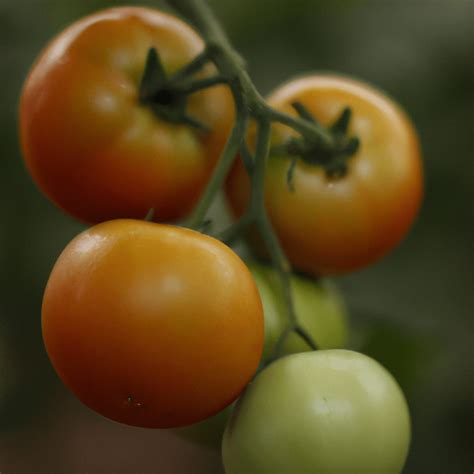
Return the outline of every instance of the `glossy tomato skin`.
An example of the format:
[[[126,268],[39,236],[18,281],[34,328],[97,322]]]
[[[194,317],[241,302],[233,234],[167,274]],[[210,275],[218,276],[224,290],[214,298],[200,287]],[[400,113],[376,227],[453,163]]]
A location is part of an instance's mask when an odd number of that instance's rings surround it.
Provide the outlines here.
[[[204,123],[213,131],[204,133],[186,125],[177,125],[158,119],[149,107],[140,104],[138,90],[149,47],[156,47],[167,73],[172,73],[187,63],[203,50],[203,42],[191,28],[175,17],[155,10],[139,7],[120,7],[103,11],[76,22],[53,40],[35,63],[24,85],[20,106],[20,128],[22,149],[26,165],[36,183],[49,198],[71,215],[90,224],[116,218],[143,218],[150,208],[154,208],[156,220],[168,221],[180,218],[191,209],[205,185],[225,143],[234,115],[232,98],[226,86],[214,87],[189,96],[188,113]],[[207,68],[205,74],[212,74],[212,68]]]
[[[402,470],[407,455],[410,438],[410,418],[405,398],[393,377],[380,365],[372,359],[359,353],[343,350],[330,350],[290,355],[275,362],[257,376],[237,403],[225,432],[223,442],[223,458],[226,474],[282,474],[287,473],[310,474],[356,473],[399,474]]]
[[[293,274],[290,281],[293,294],[295,308],[298,320],[302,326],[313,338],[320,349],[344,348],[347,344],[348,334],[348,316],[344,302],[336,287],[330,281],[310,279],[300,275]],[[264,348],[261,363],[264,363],[271,354],[279,337],[288,324],[287,310],[282,293],[278,274],[272,266],[256,261],[246,261],[247,265],[257,285],[263,306],[265,326]],[[227,407],[224,411],[211,418],[190,426],[174,430],[175,434],[183,438],[214,449],[221,449],[222,436],[228,419],[231,413],[231,407]],[[282,349],[282,355],[303,352],[311,350],[309,346],[296,334],[291,334],[287,339]]]
[[[111,419],[131,425],[154,428],[176,427],[196,422],[217,413],[235,399],[255,372],[260,360],[263,344],[263,311],[257,288],[247,267],[233,251],[215,239],[187,229],[133,220],[116,220],[100,224],[82,233],[66,247],[53,269],[45,291],[42,310],[42,322],[44,342],[52,363],[63,382],[90,408]]]
[[[348,134],[358,136],[361,143],[358,151],[348,162],[349,170],[345,177],[329,179],[322,168],[298,161],[294,175],[294,192],[289,190],[286,180],[290,157],[271,156],[268,162],[265,185],[266,208],[286,253],[296,268],[314,275],[339,274],[359,269],[379,259],[400,242],[412,224],[420,206],[423,185],[419,143],[413,126],[405,114],[395,102],[371,86],[349,78],[331,75],[312,75],[292,81],[277,89],[268,99],[269,104],[282,111],[295,115],[290,103],[300,101],[323,126],[332,124],[346,105],[353,110]],[[245,211],[249,196],[249,182],[241,161],[237,160],[227,182],[227,195],[234,213],[239,216]],[[284,125],[276,124],[272,130],[272,146],[281,144],[294,132]],[[257,243],[256,247],[262,255],[261,245]]]

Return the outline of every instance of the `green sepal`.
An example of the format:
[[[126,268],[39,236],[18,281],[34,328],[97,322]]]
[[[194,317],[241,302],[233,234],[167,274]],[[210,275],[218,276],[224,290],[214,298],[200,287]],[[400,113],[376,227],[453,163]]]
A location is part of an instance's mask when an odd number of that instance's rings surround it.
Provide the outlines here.
[[[338,134],[342,135],[346,134],[351,119],[352,113],[351,109],[349,107],[345,107],[339,116],[330,128],[330,131],[334,133],[334,134]]]
[[[314,117],[310,112],[301,102],[297,101],[291,103],[291,105],[297,113],[299,117],[310,122],[315,123],[316,123],[316,119]]]
[[[290,192],[295,192],[294,182],[293,181],[294,177],[294,173],[298,159],[298,156],[294,155],[295,156],[292,156],[290,164],[287,171],[286,178],[287,185]]]
[[[166,83],[167,79],[165,71],[159,55],[156,49],[152,47],[148,50],[146,62],[144,71],[139,88],[139,94],[140,100],[145,101],[151,98],[156,94],[160,87]]]

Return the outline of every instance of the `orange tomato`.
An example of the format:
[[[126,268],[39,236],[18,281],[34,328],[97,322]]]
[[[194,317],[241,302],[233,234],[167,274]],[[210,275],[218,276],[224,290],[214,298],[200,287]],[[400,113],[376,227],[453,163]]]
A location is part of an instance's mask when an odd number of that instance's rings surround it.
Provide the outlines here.
[[[328,75],[314,75],[292,81],[276,90],[268,99],[270,105],[289,114],[296,114],[290,103],[300,101],[318,121],[327,126],[334,122],[346,105],[353,110],[348,134],[358,136],[361,143],[357,152],[348,162],[348,173],[342,178],[328,178],[321,167],[298,160],[293,178],[294,192],[289,189],[286,179],[291,156],[270,156],[265,177],[265,204],[274,227],[289,259],[296,268],[314,275],[337,274],[361,268],[379,259],[399,243],[411,226],[419,208],[422,196],[422,171],[418,139],[412,124],[398,105],[389,98],[369,85],[348,78]],[[248,178],[241,161],[237,160],[227,182],[227,195],[234,213],[239,216],[244,212],[249,201],[250,187]],[[272,129],[272,145],[281,144],[296,132],[284,125],[275,124]]]
[[[192,208],[206,184],[223,147],[233,122],[234,110],[231,94],[226,86],[217,86],[189,95],[187,111],[211,129],[208,134],[186,125],[173,124],[158,118],[149,107],[139,102],[139,87],[149,48],[156,47],[167,74],[172,74],[190,61],[204,49],[203,41],[190,27],[175,17],[152,9],[137,7],[123,7],[110,9],[87,17],[73,24],[52,41],[36,62],[24,85],[20,107],[20,125],[21,141],[25,162],[35,182],[50,199],[72,216],[89,223],[124,217],[143,218],[150,208],[154,208],[156,220],[174,220],[182,217]],[[214,74],[214,69],[208,66],[202,76]]]
[[[97,225],[79,235],[64,250],[53,269],[45,291],[42,312],[43,337],[48,354],[59,376],[84,404],[108,418],[131,425],[154,428],[167,428],[191,424],[215,414],[236,399],[256,370],[260,360],[263,344],[263,311],[258,291],[250,272],[238,256],[229,248],[215,239],[187,229],[135,220],[116,220]]]

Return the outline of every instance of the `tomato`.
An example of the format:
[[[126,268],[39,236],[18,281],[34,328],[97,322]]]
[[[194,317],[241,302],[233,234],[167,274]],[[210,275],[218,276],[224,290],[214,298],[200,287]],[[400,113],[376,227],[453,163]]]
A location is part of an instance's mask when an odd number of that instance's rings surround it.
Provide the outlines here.
[[[43,337],[48,354],[59,376],[84,404],[108,418],[131,425],[154,428],[167,428],[190,424],[213,415],[235,400],[256,370],[260,360],[263,344],[263,311],[257,288],[247,267],[232,250],[217,240],[188,229],[134,220],[116,220],[100,224],[82,233],[67,246],[54,266],[45,291],[42,310]]]
[[[111,8],[85,18],[73,24],[52,41],[36,62],[24,85],[20,107],[20,128],[23,153],[26,164],[35,182],[50,199],[71,215],[90,224],[114,218],[142,218],[154,207],[156,220],[168,221],[180,218],[192,208],[204,187],[223,148],[234,117],[234,109],[231,94],[226,86],[217,86],[189,95],[187,107],[189,114],[210,128],[211,132],[205,133],[187,125],[175,124],[159,119],[147,105],[142,105],[139,98],[139,88],[149,48],[155,47],[168,74],[174,73],[201,52],[204,47],[203,41],[190,27],[175,17],[152,9],[137,7]],[[209,66],[203,74],[212,76],[214,69]]]
[[[347,325],[347,312],[343,301],[334,284],[328,280],[315,280],[302,275],[292,274],[290,281],[295,309],[299,321],[303,328],[310,334],[320,349],[342,348],[346,345],[348,336]],[[265,320],[265,341],[263,359],[270,355],[280,334],[286,327],[288,323],[288,318],[286,305],[280,285],[279,275],[272,266],[251,261],[248,265],[258,286],[263,304]],[[288,354],[312,350],[297,334],[291,334],[283,347],[283,353]]]
[[[274,227],[285,251],[293,265],[302,271],[315,275],[338,274],[361,268],[379,259],[394,247],[405,236],[418,211],[422,195],[422,175],[419,145],[415,130],[407,117],[397,104],[371,86],[349,78],[327,75],[314,75],[292,81],[276,90],[268,99],[269,104],[281,111],[296,115],[290,104],[298,100],[322,125],[329,126],[334,122],[345,106],[352,108],[352,118],[349,125],[349,135],[356,135],[360,140],[359,150],[348,160],[348,172],[342,178],[328,177],[322,167],[298,160],[293,177],[293,191],[287,185],[287,174],[291,157],[271,155],[268,162],[265,180],[265,204]],[[227,195],[234,213],[239,216],[246,210],[250,192],[249,181],[241,160],[237,160],[227,182]],[[281,145],[296,132],[281,124],[274,124],[272,130],[272,146]]]
[[[321,349],[343,348],[347,342],[347,315],[344,303],[336,288],[331,282],[323,280],[317,281],[295,274],[291,278],[291,284],[296,312],[300,323],[313,338]],[[264,309],[265,330],[264,349],[262,357],[262,363],[270,356],[280,335],[284,330],[288,323],[287,311],[281,290],[278,274],[271,266],[252,261],[247,263],[257,285]],[[222,437],[231,410],[229,406],[226,410],[211,418],[191,426],[178,429],[174,431],[178,436],[215,449],[220,449]],[[297,353],[312,350],[297,334],[291,334],[283,346],[283,354]]]
[[[405,398],[394,378],[380,365],[372,359],[359,353],[343,350],[330,350],[290,355],[275,362],[258,375],[237,403],[225,432],[223,440],[223,458],[226,474],[355,473],[400,474],[407,455],[410,438],[410,418]]]

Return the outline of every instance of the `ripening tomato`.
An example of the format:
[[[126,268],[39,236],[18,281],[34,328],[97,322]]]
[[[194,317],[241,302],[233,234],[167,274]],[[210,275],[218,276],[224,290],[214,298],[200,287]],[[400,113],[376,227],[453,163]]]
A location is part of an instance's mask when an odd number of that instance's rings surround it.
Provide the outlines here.
[[[336,288],[331,282],[323,280],[313,280],[300,275],[293,274],[290,279],[296,313],[300,324],[312,337],[320,349],[344,348],[346,344],[348,335],[347,324],[347,313],[344,302]],[[282,293],[278,274],[272,266],[252,261],[247,263],[257,285],[263,305],[265,326],[264,348],[262,358],[262,364],[270,356],[280,335],[286,329],[288,322],[287,310]],[[222,438],[226,424],[232,409],[229,407],[213,417],[191,426],[180,428],[174,431],[178,436],[215,449],[220,449]],[[282,348],[282,355],[308,351],[312,349],[298,336],[292,333],[287,339]]]
[[[48,354],[59,376],[83,403],[108,418],[131,425],[156,428],[167,428],[190,424],[213,415],[235,400],[258,367],[263,347],[263,312],[258,290],[247,267],[231,249],[215,239],[187,229],[135,220],[116,220],[100,224],[80,234],[64,250],[53,269],[45,291],[42,312],[43,337]]]
[[[270,365],[253,380],[235,406],[223,437],[223,460],[226,474],[313,474],[359,473],[400,474],[408,452],[410,437],[410,418],[405,398],[397,383],[387,370],[374,360],[362,354],[344,350],[329,350],[295,354],[280,359]]]
[[[276,90],[268,99],[270,105],[289,114],[297,114],[290,105],[297,100],[323,125],[331,126],[346,105],[352,109],[348,133],[361,139],[359,149],[348,161],[348,172],[343,177],[329,177],[321,166],[298,160],[293,177],[293,191],[287,185],[287,173],[292,157],[270,155],[265,178],[265,203],[274,227],[285,251],[294,266],[313,275],[338,274],[361,268],[377,260],[389,251],[405,236],[419,210],[422,194],[422,174],[419,145],[416,133],[409,119],[395,102],[371,86],[349,78],[327,75],[314,75],[292,81]],[[246,209],[250,190],[248,178],[241,161],[237,160],[227,182],[227,194],[232,208],[236,215],[241,215]],[[283,125],[275,124],[272,130],[272,146],[281,145],[297,132]],[[262,254],[261,244],[255,246]]]
[[[233,122],[234,110],[231,94],[226,86],[216,86],[188,96],[187,112],[211,129],[208,133],[186,125],[176,124],[157,118],[151,108],[140,101],[139,88],[149,48],[156,48],[167,74],[174,73],[200,53],[204,47],[203,41],[190,27],[175,17],[152,9],[137,7],[121,7],[103,11],[76,22],[55,38],[37,60],[24,85],[20,107],[20,128],[23,153],[26,164],[35,182],[49,198],[68,213],[88,223],[95,223],[115,218],[143,218],[150,208],[154,208],[156,220],[169,221],[180,218],[190,210],[202,191],[222,150]],[[214,68],[210,66],[203,71],[204,76],[214,74]]]

